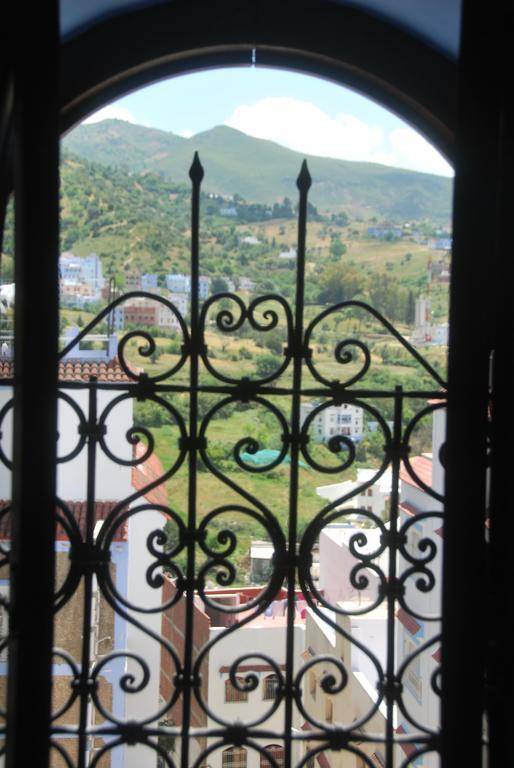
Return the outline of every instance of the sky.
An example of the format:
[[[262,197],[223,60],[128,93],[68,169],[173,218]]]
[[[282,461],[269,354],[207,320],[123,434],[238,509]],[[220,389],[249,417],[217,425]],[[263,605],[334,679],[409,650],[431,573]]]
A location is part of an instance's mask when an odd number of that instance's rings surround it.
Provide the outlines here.
[[[212,70],[174,77],[131,93],[89,116],[84,122],[89,123],[108,118],[116,118],[189,137],[218,125],[227,125],[252,136],[271,140],[289,148],[311,155],[372,162],[447,176],[453,176],[452,169],[442,156],[417,132],[394,114],[356,92],[325,80],[292,72],[261,67]]]

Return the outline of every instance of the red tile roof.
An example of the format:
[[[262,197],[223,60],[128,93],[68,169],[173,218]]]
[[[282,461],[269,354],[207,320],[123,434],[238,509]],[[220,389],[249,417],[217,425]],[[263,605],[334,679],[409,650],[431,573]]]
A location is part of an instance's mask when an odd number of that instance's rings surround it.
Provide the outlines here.
[[[426,486],[432,487],[432,459],[427,456],[421,455],[410,458],[410,464],[413,471]],[[403,464],[400,470],[400,477],[403,482],[415,487],[422,488],[411,476]]]
[[[64,503],[69,510],[76,521],[82,533],[85,533],[87,501],[65,501]],[[106,519],[119,502],[115,501],[99,501],[95,503],[95,523]],[[0,519],[0,540],[10,540],[11,536],[11,528],[10,511],[7,511]],[[119,542],[128,540],[128,522],[126,521],[116,529],[113,540]],[[62,526],[58,523],[55,537],[57,541],[68,541],[68,534]],[[11,507],[11,501],[4,500],[0,500],[0,513]],[[56,507],[56,512],[62,514],[60,509]]]
[[[131,482],[135,490],[140,491],[163,475],[165,471],[160,461],[156,455],[152,454],[145,462],[132,467],[132,473]],[[145,499],[152,504],[168,506],[168,495],[164,483],[161,483],[152,490],[144,494]],[[141,441],[134,446],[133,454],[135,458],[143,456],[146,450],[145,444]]]
[[[417,634],[417,632],[421,629],[421,625],[417,622],[415,618],[402,608],[399,608],[396,614],[396,616],[402,625],[413,635]]]
[[[122,368],[117,357],[109,361],[101,361],[74,359],[60,360],[58,367],[58,381],[88,381],[90,376],[95,376],[100,382],[106,382],[131,381]],[[0,379],[12,379],[14,375],[14,364],[13,360],[0,360]]]
[[[113,360],[107,361],[92,361],[76,359],[67,359],[59,362],[58,375],[59,381],[65,381],[70,380],[77,381],[88,381],[91,376],[95,376],[98,380],[103,382],[110,381],[131,381],[120,365],[117,356]]]
[[[437,663],[441,663],[442,657],[442,650],[440,646],[432,655],[432,657]]]
[[[400,509],[406,513],[410,516],[414,516],[418,514],[420,511],[415,505],[409,502],[404,501],[400,501]]]

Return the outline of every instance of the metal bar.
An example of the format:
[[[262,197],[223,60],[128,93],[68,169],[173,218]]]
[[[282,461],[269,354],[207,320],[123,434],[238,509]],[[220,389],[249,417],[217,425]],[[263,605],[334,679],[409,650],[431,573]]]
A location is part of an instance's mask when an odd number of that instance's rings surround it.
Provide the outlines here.
[[[91,726],[91,714],[92,708],[88,683],[89,683],[91,660],[91,639],[92,615],[93,579],[93,565],[84,558],[82,562],[83,575],[83,622],[81,656],[81,669],[80,686],[81,690],[78,741],[78,768],[84,768],[89,764],[90,738],[88,731]],[[91,553],[94,542],[95,512],[95,491],[97,439],[96,435],[97,419],[97,392],[95,388],[96,379],[92,376],[90,380],[88,419],[87,470],[86,521],[86,527],[84,533],[85,552]]]
[[[470,0],[465,0],[463,7],[460,64],[460,98],[457,134],[452,281],[450,291],[450,337],[446,472],[446,497],[443,562],[442,727],[442,766],[446,768],[459,764],[472,768],[482,765],[482,734],[485,621],[473,622],[473,639],[470,643],[469,627],[478,605],[485,605],[485,574],[484,569],[485,541],[486,455],[489,370],[491,339],[488,331],[492,306],[496,300],[490,284],[490,270],[483,270],[484,258],[493,258],[491,234],[494,230],[497,180],[496,160],[498,132],[498,113],[495,94],[497,14],[491,9],[488,13]],[[462,738],[462,723],[466,723],[466,738]]]
[[[512,353],[514,338],[514,325],[511,311],[506,311],[511,301],[511,281],[505,279],[505,256],[511,245],[511,220],[514,203],[514,188],[512,184],[514,119],[513,88],[511,65],[511,35],[514,11],[511,3],[505,3],[498,11],[497,33],[499,66],[497,72],[497,92],[500,122],[497,161],[499,179],[494,271],[494,285],[495,307],[492,372],[490,481],[490,499],[488,529],[487,625],[489,629],[486,672],[486,702],[489,748],[489,765],[493,768],[503,765],[510,749],[510,718],[514,673],[511,643],[506,627],[511,626],[514,619],[513,601],[505,598],[504,586],[510,578],[514,524],[510,511],[511,504],[508,479],[512,470],[512,452],[510,448],[513,431],[512,393],[514,389],[514,363]]]
[[[388,584],[387,599],[387,642],[385,702],[387,710],[385,744],[387,768],[394,768],[394,725],[393,718],[396,701],[396,686],[394,685],[396,661],[395,644],[395,616],[398,548],[396,541],[398,526],[399,485],[400,471],[402,435],[402,407],[403,403],[401,387],[397,387],[394,408],[394,425],[392,438],[392,470],[390,516],[390,535]]]
[[[195,564],[196,509],[197,499],[197,447],[198,379],[200,348],[199,309],[199,234],[200,188],[203,175],[203,169],[196,152],[190,170],[192,186],[191,253],[191,341],[190,374],[189,429],[190,443],[188,461],[188,520],[186,609],[186,618],[183,667],[183,713],[181,747],[181,768],[189,768],[189,733],[191,721],[192,686],[191,682],[194,621]]]
[[[297,181],[299,192],[297,260],[295,307],[295,320],[291,342],[293,349],[293,381],[291,411],[291,464],[289,498],[287,591],[288,597],[287,612],[286,665],[285,734],[292,734],[293,708],[292,688],[294,676],[294,637],[295,603],[296,555],[298,505],[299,443],[301,427],[300,420],[300,396],[302,376],[303,344],[303,328],[306,228],[307,220],[307,203],[308,191],[311,185],[311,180],[306,161],[304,161]],[[291,739],[287,737],[284,747],[284,765],[288,768],[291,764]]]
[[[11,34],[16,43],[14,56],[15,98],[15,165],[16,223],[15,390],[13,503],[11,588],[12,604],[9,655],[7,767],[37,764],[41,768],[48,766],[51,689],[51,662],[53,627],[56,425],[56,390],[58,315],[57,271],[59,191],[58,165],[58,4],[56,0],[34,6],[28,15],[18,4]]]

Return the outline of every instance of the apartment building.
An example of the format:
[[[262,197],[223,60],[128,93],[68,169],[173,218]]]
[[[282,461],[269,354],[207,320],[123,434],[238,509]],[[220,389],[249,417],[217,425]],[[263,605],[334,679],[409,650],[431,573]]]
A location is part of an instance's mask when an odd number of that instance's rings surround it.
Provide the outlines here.
[[[309,421],[309,434],[313,440],[320,442],[327,442],[332,436],[342,435],[358,442],[363,437],[363,409],[348,402],[340,405],[327,404],[321,407],[321,403],[315,402],[303,402],[301,406],[300,416],[302,425]]]

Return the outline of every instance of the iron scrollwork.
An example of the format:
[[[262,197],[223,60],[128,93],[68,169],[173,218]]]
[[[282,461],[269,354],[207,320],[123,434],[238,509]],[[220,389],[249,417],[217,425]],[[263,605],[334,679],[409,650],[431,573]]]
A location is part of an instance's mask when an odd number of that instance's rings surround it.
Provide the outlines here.
[[[56,531],[67,561],[55,590],[56,621],[76,603],[81,629],[73,651],[57,649],[53,664],[67,681],[67,694],[53,709],[53,748],[69,768],[107,764],[118,750],[137,745],[151,752],[153,760],[172,768],[206,765],[230,747],[257,753],[262,766],[308,766],[322,754],[347,752],[371,767],[370,744],[379,744],[391,768],[395,751],[406,743],[419,755],[437,748],[436,732],[406,705],[403,694],[410,667],[437,648],[438,635],[421,642],[399,665],[395,645],[396,613],[401,610],[419,624],[440,620],[438,615],[417,610],[409,601],[413,589],[425,595],[437,590],[437,559],[442,544],[427,533],[411,546],[408,539],[417,524],[439,521],[441,494],[416,472],[408,449],[421,420],[444,406],[447,387],[442,377],[382,315],[362,301],[345,301],[319,311],[304,327],[304,293],[308,193],[312,181],[305,163],[299,176],[298,235],[295,303],[269,291],[246,304],[238,294],[226,291],[199,303],[199,205],[203,171],[197,155],[192,166],[191,318],[189,322],[170,300],[138,290],[115,299],[62,350],[62,360],[123,303],[135,298],[155,301],[172,315],[181,340],[176,361],[153,376],[134,364],[133,346],[144,363],[155,353],[156,339],[145,329],[127,331],[118,342],[117,359],[123,374],[117,381],[102,382],[94,378],[59,382],[59,399],[76,422],[75,441],[58,456],[61,473],[81,460],[85,475],[82,517],[65,497],[56,501]],[[427,391],[379,390],[366,386],[375,361],[368,343],[353,334],[336,342],[332,355],[341,378],[331,379],[316,358],[315,334],[327,318],[358,308],[393,338],[434,383]],[[351,436],[338,429],[329,439],[323,462],[314,442],[314,424],[332,405],[357,407],[376,425],[384,450],[370,478],[324,504],[301,528],[297,512],[301,503],[301,471],[330,478],[355,469],[359,450]],[[312,683],[329,702],[353,696],[351,662],[338,652],[319,652],[299,662],[295,645],[296,599],[300,593],[310,618],[329,632],[333,648],[361,654],[375,679],[376,697],[346,721],[321,714],[308,690]],[[167,465],[130,488],[98,517],[100,464],[135,473],[156,456],[156,441],[150,425],[131,423],[116,435],[116,414],[136,401],[159,408],[172,434]],[[356,593],[375,591],[364,605],[331,603],[313,576],[312,554],[324,528],[358,519],[360,527],[347,541],[351,563],[344,578]],[[220,369],[205,340],[212,329],[228,338],[246,326],[255,334],[280,331],[282,351],[274,371],[236,378]],[[212,580],[228,594],[243,587],[234,559],[241,531],[234,520],[259,530],[273,551],[268,579],[241,604],[225,604],[211,584]],[[267,415],[263,421],[278,448],[261,463],[253,462],[264,446],[252,427],[234,442],[221,461],[213,454],[211,434],[226,410],[240,406]],[[258,698],[263,671],[272,677],[273,693],[245,720],[242,706],[231,720],[206,691],[209,660],[220,656],[224,645],[237,648],[220,672],[237,696]],[[248,628],[272,609],[279,595],[285,604],[281,654],[244,647]],[[354,634],[351,624],[377,609],[385,610],[386,648],[382,659]],[[285,525],[277,513],[277,499],[257,494],[246,481],[286,469],[290,474]],[[434,500],[434,510],[400,521],[400,470]],[[388,521],[359,505],[358,498],[386,476],[391,471],[393,484]],[[126,589],[131,573],[120,576],[126,564],[118,553],[128,546],[137,548],[141,559],[141,599],[129,599]],[[199,516],[200,470],[233,495],[228,503],[207,499],[207,511]],[[226,623],[195,647],[198,605],[205,616],[225,615]],[[126,716],[118,702],[146,696],[151,688],[162,695],[142,715]],[[180,612],[182,625],[172,642],[159,626],[173,611]],[[174,493],[178,473],[188,473],[187,499],[176,500]],[[392,716],[399,711],[414,735],[395,734]],[[147,659],[126,640],[132,634],[153,650]],[[406,404],[436,399],[406,419]],[[206,393],[218,399],[200,415],[199,398]],[[126,646],[117,647],[111,637],[122,624]],[[12,461],[0,441],[0,462],[10,471]],[[301,406],[307,397],[317,403],[302,421]],[[432,695],[441,696],[438,670],[431,677]],[[11,402],[0,409],[0,431],[10,414]],[[8,563],[9,551],[0,546],[0,566]],[[127,530],[141,530],[140,539],[127,541]],[[171,502],[152,496],[166,487]],[[382,732],[375,731],[379,716],[384,718]],[[163,694],[162,674],[170,682]],[[164,745],[179,743],[174,753]],[[384,403],[394,416],[386,419]],[[175,712],[171,725],[165,718]]]

